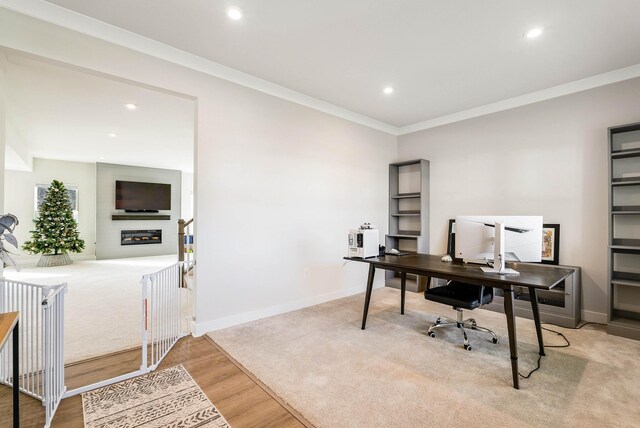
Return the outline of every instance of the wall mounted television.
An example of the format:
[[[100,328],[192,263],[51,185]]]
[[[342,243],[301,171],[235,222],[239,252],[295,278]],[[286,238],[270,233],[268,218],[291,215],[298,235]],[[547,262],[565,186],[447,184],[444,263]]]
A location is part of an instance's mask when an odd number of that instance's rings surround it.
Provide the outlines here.
[[[116,209],[124,210],[128,212],[157,212],[160,210],[171,210],[171,184],[124,181],[116,181]]]

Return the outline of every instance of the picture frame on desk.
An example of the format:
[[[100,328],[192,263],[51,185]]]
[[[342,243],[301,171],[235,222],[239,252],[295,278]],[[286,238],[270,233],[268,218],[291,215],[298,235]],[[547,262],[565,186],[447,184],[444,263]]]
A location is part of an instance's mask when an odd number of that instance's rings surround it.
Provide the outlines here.
[[[559,246],[560,224],[543,224],[542,235],[543,233],[542,248],[542,254],[541,263],[546,264],[559,265]]]

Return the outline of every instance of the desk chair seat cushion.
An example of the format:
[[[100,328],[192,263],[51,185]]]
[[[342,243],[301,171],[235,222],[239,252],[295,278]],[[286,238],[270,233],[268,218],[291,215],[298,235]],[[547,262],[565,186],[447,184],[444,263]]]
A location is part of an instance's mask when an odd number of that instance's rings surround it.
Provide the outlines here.
[[[455,308],[459,308],[472,310],[482,305],[490,303],[493,298],[493,289],[485,286],[482,300],[480,295],[482,287],[475,285],[452,281],[445,286],[431,288],[425,291],[425,299],[444,304],[450,305]]]

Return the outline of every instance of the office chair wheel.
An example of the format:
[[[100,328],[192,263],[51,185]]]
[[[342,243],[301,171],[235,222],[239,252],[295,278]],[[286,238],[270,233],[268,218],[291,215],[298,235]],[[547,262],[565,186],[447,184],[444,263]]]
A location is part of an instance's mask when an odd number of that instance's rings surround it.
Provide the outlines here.
[[[471,351],[472,349],[471,345],[464,345],[464,349],[468,351]]]
[[[496,338],[493,338],[492,341],[495,345],[496,344],[500,341]]]
[[[433,338],[434,337],[437,335],[433,332],[428,332],[428,335]]]

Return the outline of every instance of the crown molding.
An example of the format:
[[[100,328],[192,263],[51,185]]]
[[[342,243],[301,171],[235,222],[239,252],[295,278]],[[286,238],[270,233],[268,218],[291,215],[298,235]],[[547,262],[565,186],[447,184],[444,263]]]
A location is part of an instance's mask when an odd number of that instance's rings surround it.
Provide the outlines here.
[[[398,135],[398,128],[383,122],[290,89],[187,52],[81,14],[41,0],[0,0],[0,6],[13,11],[103,40],[170,62],[265,93],[319,111],[374,129],[393,135]]]
[[[465,120],[470,119],[551,99],[631,79],[640,77],[640,63],[628,67],[604,73],[546,89],[481,106],[428,120],[399,128],[398,135],[400,136]]]
[[[394,126],[290,89],[212,61],[89,17],[42,0],[0,0],[0,6],[13,11],[103,40],[173,63],[277,97],[374,129],[396,136],[400,136],[539,102],[634,78],[640,77],[640,64],[604,73],[542,90],[450,114],[401,127]]]

